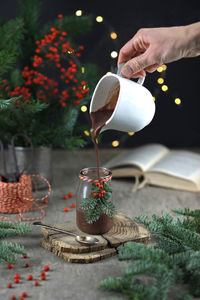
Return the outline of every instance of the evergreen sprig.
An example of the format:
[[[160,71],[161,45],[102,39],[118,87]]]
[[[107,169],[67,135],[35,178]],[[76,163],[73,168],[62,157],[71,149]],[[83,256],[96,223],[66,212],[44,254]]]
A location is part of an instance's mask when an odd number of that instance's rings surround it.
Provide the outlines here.
[[[92,184],[91,193],[91,197],[82,199],[79,205],[80,209],[85,211],[84,214],[86,221],[90,224],[97,221],[101,216],[102,214],[106,214],[110,217],[114,216],[116,213],[116,209],[113,203],[109,200],[112,194],[112,187],[107,183],[103,181],[104,182],[98,183],[100,182],[93,182]]]
[[[5,241],[1,241],[3,242],[0,242],[0,262],[9,263],[14,263],[18,260],[16,254],[25,254],[26,252],[24,246],[23,246],[19,244]],[[30,226],[25,223],[18,223],[14,224],[11,222],[4,221],[0,221],[0,239],[15,236],[22,235],[32,230]]]
[[[161,216],[153,215],[151,220],[146,216],[140,216],[134,220],[142,224],[149,229],[151,233],[155,235],[157,243],[154,247],[132,242],[125,243],[118,248],[118,260],[130,261],[121,277],[110,277],[104,280],[100,284],[100,288],[107,290],[113,290],[121,293],[126,297],[122,299],[153,300],[167,300],[170,292],[177,284],[184,284],[184,292],[180,292],[177,298],[181,299],[188,300],[194,297],[200,296],[200,235],[196,231],[200,216],[199,210],[193,211],[187,209],[182,210],[174,210],[177,214],[185,216],[177,219],[168,214],[164,214]]]

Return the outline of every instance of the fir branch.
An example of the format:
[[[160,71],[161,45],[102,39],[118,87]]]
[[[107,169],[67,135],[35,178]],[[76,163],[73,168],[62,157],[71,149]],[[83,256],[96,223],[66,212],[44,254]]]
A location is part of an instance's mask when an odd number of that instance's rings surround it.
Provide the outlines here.
[[[146,216],[139,216],[136,220],[146,226],[157,238],[157,243],[155,247],[129,242],[117,248],[119,252],[118,257],[119,260],[128,260],[130,263],[126,268],[121,277],[113,278],[109,277],[100,283],[100,288],[118,291],[125,295],[130,299],[143,299],[166,300],[172,287],[180,283],[186,285],[188,291],[180,293],[179,299],[191,300],[191,295],[196,296],[200,296],[200,250],[199,235],[194,230],[194,226],[199,218],[199,212],[191,211],[187,209],[182,211],[178,210],[181,214],[186,214],[186,219],[174,219],[170,214],[164,214],[161,216],[153,215],[151,220]],[[148,278],[148,281],[143,280],[144,276]],[[138,276],[140,276],[140,283],[138,283]],[[194,218],[188,218],[192,214]]]
[[[114,216],[117,212],[115,207],[113,203],[109,200],[112,194],[112,187],[108,184],[105,182],[98,183],[93,182],[92,185],[90,198],[85,198],[80,201],[79,208],[84,211],[84,215],[87,222],[87,223],[91,224],[96,221],[100,218],[102,214],[105,214],[110,217]]]
[[[25,249],[22,245],[15,243],[3,241],[0,244],[0,262],[9,263],[15,263],[17,259],[16,254],[24,254],[26,253]],[[11,222],[0,221],[0,238],[22,235],[32,230],[30,226],[25,223],[18,223],[14,224]]]
[[[1,111],[9,109],[11,109],[12,105],[13,107],[13,102],[18,99],[20,98],[18,97],[12,97],[14,98],[6,99],[0,99],[0,109]]]

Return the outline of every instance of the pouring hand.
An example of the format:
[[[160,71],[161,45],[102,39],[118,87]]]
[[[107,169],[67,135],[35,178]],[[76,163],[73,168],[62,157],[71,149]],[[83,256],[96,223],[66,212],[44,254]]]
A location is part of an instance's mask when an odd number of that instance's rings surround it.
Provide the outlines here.
[[[164,63],[167,63],[178,60],[185,57],[194,57],[200,55],[200,22],[189,25],[177,27],[155,28],[147,28],[141,29],[121,48],[118,59],[118,67],[123,62],[127,62],[122,69],[122,75],[127,78],[141,77],[146,75],[146,71],[152,73],[160,66]]]

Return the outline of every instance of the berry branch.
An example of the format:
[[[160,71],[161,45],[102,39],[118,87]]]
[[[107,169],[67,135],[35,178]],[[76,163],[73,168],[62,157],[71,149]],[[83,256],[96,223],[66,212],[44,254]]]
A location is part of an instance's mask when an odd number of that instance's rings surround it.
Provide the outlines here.
[[[112,187],[108,184],[105,182],[93,182],[92,185],[91,194],[90,198],[86,198],[81,201],[79,205],[80,209],[85,211],[84,215],[87,222],[88,223],[90,224],[97,221],[101,216],[103,214],[105,214],[110,217],[114,216],[116,213],[116,209],[114,205],[109,199],[111,198],[112,192]]]

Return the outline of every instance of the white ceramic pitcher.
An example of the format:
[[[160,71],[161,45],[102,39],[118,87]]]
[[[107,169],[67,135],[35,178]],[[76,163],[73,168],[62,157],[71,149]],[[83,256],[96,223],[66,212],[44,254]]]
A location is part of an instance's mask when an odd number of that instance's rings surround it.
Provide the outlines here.
[[[155,113],[155,104],[152,96],[148,89],[143,87],[144,77],[139,78],[137,82],[125,78],[121,76],[121,70],[124,64],[121,64],[118,70],[117,74],[107,74],[102,77],[98,83],[93,93],[90,105],[90,112],[94,112],[106,105],[110,100],[115,93],[117,94],[116,104],[112,115],[106,122],[100,132],[110,129],[127,132],[136,132],[142,129],[150,123]]]

